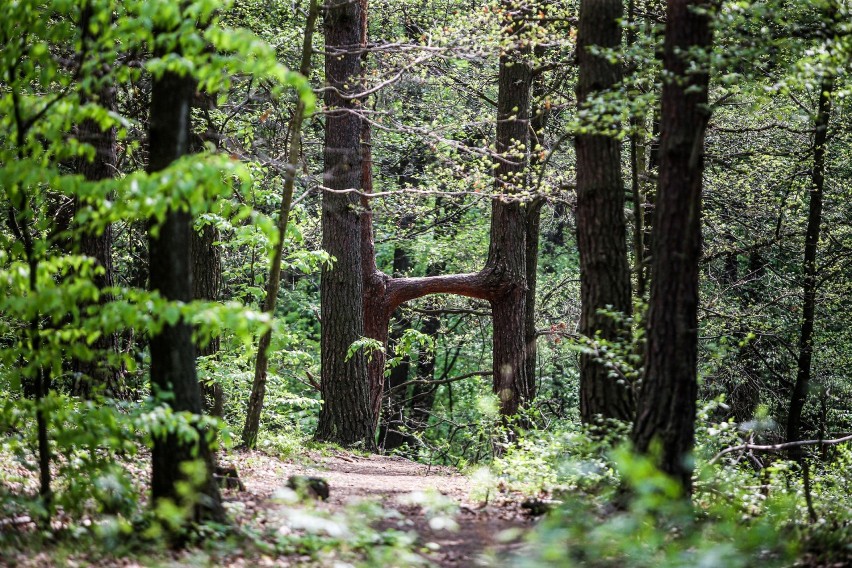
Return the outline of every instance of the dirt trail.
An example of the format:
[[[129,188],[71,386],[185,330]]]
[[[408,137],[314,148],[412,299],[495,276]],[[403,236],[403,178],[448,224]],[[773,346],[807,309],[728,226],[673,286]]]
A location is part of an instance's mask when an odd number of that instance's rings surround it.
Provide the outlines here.
[[[470,502],[471,481],[451,468],[428,466],[397,457],[387,456],[361,456],[339,452],[330,455],[308,452],[298,461],[282,461],[259,452],[234,455],[247,490],[241,501],[255,500],[260,507],[270,506],[270,500],[291,475],[317,476],[327,480],[330,488],[329,500],[317,507],[335,512],[356,499],[371,499],[400,512],[403,518],[383,521],[382,527],[416,531],[423,544],[432,543],[439,545],[438,549],[428,554],[429,560],[441,567],[490,566],[495,555],[503,555],[520,546],[516,538],[509,542],[500,542],[499,534],[508,529],[515,529],[519,535],[531,526],[532,521],[522,514],[516,502],[509,501],[496,505]],[[458,504],[457,531],[433,530],[422,507],[408,503],[411,493],[434,491]]]

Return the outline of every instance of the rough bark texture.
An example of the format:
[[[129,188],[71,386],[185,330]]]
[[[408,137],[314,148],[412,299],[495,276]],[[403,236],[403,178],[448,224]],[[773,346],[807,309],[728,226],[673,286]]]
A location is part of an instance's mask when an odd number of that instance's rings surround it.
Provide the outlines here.
[[[193,78],[168,72],[153,81],[150,117],[149,144],[149,172],[157,173],[188,152],[191,102],[196,89]],[[202,413],[201,393],[196,374],[194,345],[192,341],[190,324],[181,321],[174,325],[167,325],[150,339],[152,388],[156,394],[171,393],[166,402],[177,412]],[[201,432],[199,445],[188,443],[175,434],[155,437],[152,455],[152,496],[154,501],[167,498],[179,503],[181,499],[176,483],[187,478],[181,470],[181,463],[201,458],[207,467],[207,475],[200,490],[201,498],[194,511],[196,520],[205,519],[224,521],[225,515],[218,488],[213,476],[213,457],[205,435]],[[192,300],[192,281],[190,247],[192,234],[191,217],[187,211],[170,210],[156,232],[149,233],[150,279],[151,289],[170,301],[188,302]]]
[[[577,203],[576,210],[577,238],[580,261],[581,303],[580,333],[593,340],[597,335],[605,342],[629,341],[629,331],[623,323],[610,316],[599,314],[600,310],[616,311],[629,316],[632,311],[630,268],[628,264],[624,212],[624,189],[621,173],[621,142],[612,136],[594,133],[578,135],[575,140],[577,163]],[[582,106],[592,96],[617,84],[622,76],[621,65],[589,51],[595,46],[608,49],[621,47],[621,29],[619,21],[623,14],[622,0],[581,0],[578,45],[579,80],[577,90],[578,104]],[[633,419],[634,407],[632,387],[601,362],[599,355],[586,352],[580,356],[580,418],[587,424],[599,418],[629,420]]]
[[[81,141],[94,147],[96,156],[91,160],[81,159],[78,164],[78,170],[88,181],[99,181],[112,178],[116,173],[116,132],[114,127],[104,130],[94,120],[86,120],[80,125],[79,137]],[[107,359],[99,354],[91,361],[74,360],[73,367],[75,378],[73,393],[78,396],[89,397],[95,389],[113,397],[121,397],[123,393],[123,380],[121,368],[110,364]],[[112,258],[113,231],[111,225],[107,225],[101,235],[83,231],[80,240],[80,253],[94,259],[97,266],[103,269],[103,273],[94,276],[93,282],[101,290],[114,286],[114,272]],[[118,334],[111,333],[100,336],[90,347],[98,354],[118,351]],[[109,86],[101,89],[97,103],[105,109],[115,109],[115,89]],[[110,297],[103,297],[102,302],[110,302]],[[82,204],[76,203],[78,209]]]
[[[492,203],[491,236],[485,273],[495,284],[499,282],[499,294],[492,300],[494,393],[499,397],[501,415],[508,416],[516,414],[530,387],[525,328],[527,315],[526,207],[516,200],[495,199]],[[528,48],[516,47],[501,56],[498,73],[498,87],[496,145],[498,164],[495,177],[495,191],[508,197],[518,193],[525,187],[529,160],[530,98],[533,78]],[[523,30],[522,12],[518,14],[518,20],[510,22],[504,32],[514,41]]]
[[[800,333],[796,380],[792,394],[787,424],[787,442],[800,441],[802,413],[807,399],[810,386],[818,272],[817,259],[825,181],[825,160],[828,128],[831,112],[831,98],[834,87],[834,75],[828,75],[822,80],[815,126],[813,167],[803,265],[804,278],[801,329]],[[791,450],[791,458],[801,459],[803,449],[799,447]]]
[[[660,176],[655,219],[650,303],[649,308],[644,383],[632,437],[638,452],[649,452],[655,442],[659,443],[659,467],[675,478],[689,495],[692,487],[692,468],[689,455],[693,448],[697,387],[697,319],[699,263],[701,252],[701,200],[704,134],[709,115],[707,105],[708,71],[687,73],[691,62],[690,51],[709,48],[712,38],[707,3],[693,0],[668,0],[664,66],[670,77],[663,86],[660,155]],[[701,70],[706,69],[706,60],[699,63]]]
[[[323,249],[336,259],[332,267],[323,266],[321,282],[321,361],[322,367],[321,382],[323,402],[316,434],[317,439],[348,445],[360,443],[372,448],[375,429],[375,418],[372,408],[364,355],[360,350],[347,360],[347,352],[351,344],[364,335],[364,292],[361,243],[362,225],[359,199],[355,194],[323,192],[322,204]],[[326,115],[324,161],[324,186],[337,190],[361,188],[362,170],[361,143],[362,121],[355,111],[354,101],[339,96],[357,88],[361,71],[361,61],[356,49],[361,43],[362,7],[358,2],[337,2],[333,0],[325,8],[326,80],[330,87],[325,94]]]
[[[220,247],[216,244],[219,240],[219,233],[215,226],[205,224],[200,231],[192,231],[191,246],[191,252],[193,283],[193,299],[212,301],[219,301],[221,297],[223,284],[222,279],[222,257]],[[221,385],[217,383],[211,384],[202,384],[202,402],[206,413],[212,416],[222,417],[224,404],[224,393]],[[216,336],[203,346],[197,346],[197,354],[203,356],[212,356],[220,351],[220,337]]]

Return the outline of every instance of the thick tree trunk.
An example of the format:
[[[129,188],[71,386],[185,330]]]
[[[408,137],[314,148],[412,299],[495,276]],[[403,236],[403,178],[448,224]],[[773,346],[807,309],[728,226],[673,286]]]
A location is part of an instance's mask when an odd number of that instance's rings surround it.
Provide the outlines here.
[[[660,156],[660,175],[653,248],[651,290],[648,320],[646,357],[643,390],[632,436],[638,452],[649,452],[655,440],[660,443],[659,467],[679,482],[687,495],[692,491],[692,468],[689,455],[693,448],[697,389],[697,318],[699,262],[701,254],[701,198],[703,167],[704,134],[709,115],[707,104],[709,75],[704,58],[698,61],[703,71],[690,70],[696,59],[689,53],[710,48],[712,37],[708,2],[692,0],[668,0],[664,65],[669,78],[663,86]]]
[[[355,194],[323,192],[322,203],[323,249],[335,258],[333,267],[323,266],[321,284],[321,321],[322,329],[321,350],[323,403],[316,435],[318,439],[348,445],[361,443],[370,448],[374,443],[375,421],[364,356],[361,351],[347,358],[349,347],[365,334],[364,290],[361,240],[362,224],[359,199]],[[326,80],[330,87],[325,93],[326,115],[324,161],[324,185],[333,190],[361,188],[362,170],[361,142],[362,120],[355,112],[356,106],[352,99],[340,96],[356,91],[361,73],[361,57],[355,48],[361,44],[362,8],[358,2],[335,2],[325,6]]]
[[[195,90],[195,81],[190,77],[167,72],[153,81],[150,116],[149,147],[149,173],[159,172],[187,153],[190,130],[190,109]],[[164,401],[176,412],[202,413],[201,393],[196,374],[195,352],[190,325],[183,320],[173,325],[167,325],[150,339],[152,391],[157,395],[170,394]],[[201,432],[198,444],[188,443],[175,433],[155,437],[152,455],[152,494],[154,503],[165,498],[179,503],[182,498],[177,483],[188,480],[181,467],[184,462],[202,459],[207,467],[205,481],[200,489],[202,496],[195,508],[195,520],[209,519],[221,522],[225,517],[218,488],[213,476],[213,457],[205,434]],[[192,220],[189,212],[171,209],[155,232],[149,234],[150,279],[151,289],[158,292],[168,301],[188,302],[192,300],[192,280],[190,246],[192,235]]]
[[[518,44],[501,56],[499,65],[496,138],[497,164],[495,179],[495,192],[508,198],[492,201],[491,233],[489,252],[485,270],[489,277],[500,282],[500,293],[491,301],[493,322],[493,389],[500,401],[501,416],[516,415],[531,390],[532,381],[528,377],[528,352],[526,340],[527,302],[527,237],[526,207],[513,197],[526,187],[529,159],[531,93],[533,76],[529,59],[530,51],[518,37],[525,32],[523,21],[526,10],[520,10],[516,19],[508,22],[503,34]]]
[[[118,351],[118,334],[111,333],[100,336],[91,347],[96,353],[95,359],[91,361],[74,360],[73,365],[75,380],[73,387],[73,394],[83,397],[89,397],[94,389],[101,390],[105,394],[117,398],[123,396],[123,379],[120,367],[112,365],[101,354]],[[94,160],[80,159],[77,170],[89,181],[99,181],[112,178],[116,175],[116,131],[114,127],[103,131],[94,120],[86,120],[80,126],[79,140],[95,147]],[[112,258],[113,231],[111,225],[107,225],[102,234],[95,234],[83,231],[80,242],[80,253],[94,259],[103,272],[95,275],[93,279],[94,284],[101,290],[112,287],[114,283],[114,272]],[[115,109],[115,88],[106,86],[100,91],[98,103],[105,109]],[[102,297],[102,303],[110,301],[110,297]]]
[[[190,245],[192,262],[193,284],[193,298],[199,300],[220,301],[222,292],[222,257],[220,247],[216,244],[220,239],[218,230],[213,225],[204,225],[200,231],[193,231]],[[218,417],[222,417],[224,408],[224,394],[221,384],[201,384],[203,406],[207,414]],[[213,338],[206,346],[197,346],[197,354],[203,356],[212,356],[219,352],[221,342],[218,336]]]
[[[804,278],[803,289],[802,319],[799,343],[799,355],[797,363],[797,375],[791,399],[787,425],[787,441],[791,442],[800,440],[802,414],[807,399],[810,386],[818,272],[816,263],[822,218],[822,213],[825,179],[825,160],[827,141],[827,135],[831,112],[831,99],[834,88],[834,76],[830,74],[822,79],[815,124],[814,153],[810,196],[803,265]],[[793,459],[802,459],[802,447],[792,449],[790,454]]]
[[[577,160],[577,240],[580,259],[581,301],[580,333],[592,340],[599,337],[604,342],[628,342],[631,330],[622,322],[598,312],[602,310],[616,311],[630,316],[632,312],[631,278],[627,255],[626,226],[624,215],[624,189],[621,173],[621,142],[613,136],[600,133],[579,134],[575,140]],[[577,91],[578,105],[584,105],[590,97],[617,84],[622,76],[621,65],[589,51],[595,46],[606,49],[620,48],[621,42],[621,29],[619,21],[623,15],[622,0],[581,0],[578,45],[579,77]],[[632,386],[619,378],[593,353],[583,352],[580,358],[580,402],[581,420],[590,424],[599,418],[629,421],[633,418],[634,408]]]

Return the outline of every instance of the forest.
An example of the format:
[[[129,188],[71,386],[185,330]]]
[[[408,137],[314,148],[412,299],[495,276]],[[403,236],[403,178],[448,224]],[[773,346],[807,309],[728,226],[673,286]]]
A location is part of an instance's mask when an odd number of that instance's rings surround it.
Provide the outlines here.
[[[852,1],[830,0],[0,0],[0,566],[348,566],[852,567],[852,354],[852,80]]]

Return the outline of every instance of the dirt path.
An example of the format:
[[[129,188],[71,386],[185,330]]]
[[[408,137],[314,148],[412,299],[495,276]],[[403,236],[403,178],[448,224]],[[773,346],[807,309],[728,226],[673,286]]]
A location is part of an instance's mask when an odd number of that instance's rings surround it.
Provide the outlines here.
[[[249,452],[233,456],[246,486],[246,493],[238,499],[263,508],[281,506],[273,504],[272,498],[292,474],[321,477],[329,482],[330,494],[327,502],[318,504],[319,508],[335,512],[358,499],[370,499],[401,513],[401,518],[382,521],[381,527],[416,531],[422,544],[438,545],[437,549],[427,554],[428,559],[441,567],[491,566],[496,555],[503,555],[519,546],[518,536],[532,524],[513,501],[502,502],[499,506],[471,502],[470,495],[472,488],[470,480],[453,469],[441,467],[431,467],[401,458],[386,456],[361,456],[339,452],[330,455],[308,452],[297,461],[282,461],[259,452]],[[457,530],[432,529],[423,506],[410,503],[411,494],[436,492],[457,505]],[[512,529],[519,535],[505,543],[500,533]]]

